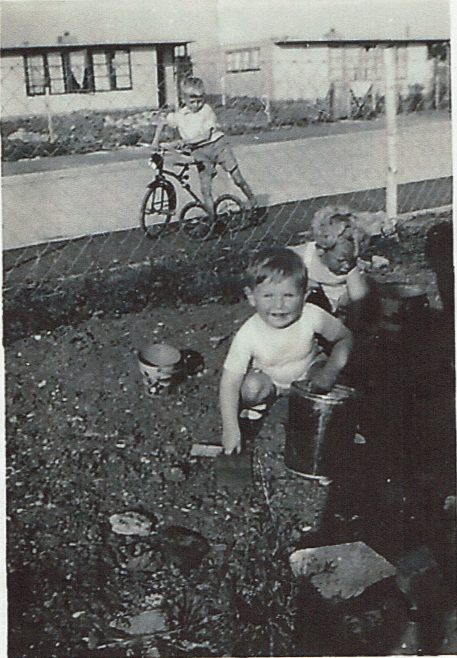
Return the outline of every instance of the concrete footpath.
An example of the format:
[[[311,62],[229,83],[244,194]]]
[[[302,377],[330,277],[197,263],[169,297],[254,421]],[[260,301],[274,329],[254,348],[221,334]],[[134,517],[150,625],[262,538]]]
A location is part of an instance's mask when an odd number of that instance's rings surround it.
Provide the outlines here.
[[[153,172],[147,167],[147,150],[144,160],[136,160],[91,164],[90,155],[81,164],[81,157],[75,158],[76,166],[3,177],[2,183],[3,249],[11,249],[59,239],[71,238],[138,227],[140,202]],[[236,145],[234,149],[245,177],[249,180],[262,206],[384,187],[386,176],[386,133],[381,130],[366,131],[269,143]],[[413,125],[399,124],[398,143],[398,183],[404,183],[452,176],[451,121],[427,119]],[[224,172],[220,172],[214,183],[215,194],[235,190]],[[190,199],[184,194],[179,194],[180,205]],[[193,173],[195,189],[200,189]]]

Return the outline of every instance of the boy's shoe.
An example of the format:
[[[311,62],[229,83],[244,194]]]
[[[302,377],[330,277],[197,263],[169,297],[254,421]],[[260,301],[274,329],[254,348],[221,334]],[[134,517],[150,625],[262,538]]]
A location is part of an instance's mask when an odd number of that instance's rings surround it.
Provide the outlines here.
[[[261,430],[267,409],[267,402],[255,406],[243,408],[239,415],[239,421],[242,443],[243,444],[255,438]]]
[[[239,415],[240,419],[246,419],[254,421],[258,421],[262,419],[266,413],[267,407],[267,402],[250,407],[246,407],[242,409]]]

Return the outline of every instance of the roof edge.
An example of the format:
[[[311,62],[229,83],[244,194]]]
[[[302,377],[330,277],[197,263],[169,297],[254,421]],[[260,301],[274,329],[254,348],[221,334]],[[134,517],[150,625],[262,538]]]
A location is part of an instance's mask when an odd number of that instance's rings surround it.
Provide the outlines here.
[[[420,43],[449,43],[451,38],[431,38],[421,37],[419,38],[398,38],[380,39],[376,38],[368,39],[347,39],[343,38],[317,39],[273,39],[274,45],[324,44],[346,44],[350,43],[369,44],[397,44]]]
[[[155,40],[157,41],[139,42],[132,41],[118,42],[99,42],[64,44],[52,44],[32,45],[4,46],[0,45],[0,51],[4,53],[11,52],[21,52],[35,50],[70,50],[90,48],[101,48],[114,47],[118,48],[125,47],[142,47],[166,45],[180,46],[194,43],[190,40]]]

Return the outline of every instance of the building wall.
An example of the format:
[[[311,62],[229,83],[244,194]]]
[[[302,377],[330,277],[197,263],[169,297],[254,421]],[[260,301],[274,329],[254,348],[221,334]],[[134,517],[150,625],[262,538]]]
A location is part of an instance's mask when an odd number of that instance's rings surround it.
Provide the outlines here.
[[[176,107],[178,103],[178,98],[177,83],[175,79],[174,59],[173,54],[173,48],[168,47],[163,49],[163,60],[162,60],[164,71],[165,95],[166,104],[171,106]],[[154,103],[155,102],[154,108],[158,107],[158,98],[156,95]],[[157,78],[154,79],[154,89],[157,90]],[[143,69],[143,77],[146,70],[147,72],[147,67],[138,67]],[[140,88],[141,84],[140,82],[137,87]],[[153,71],[157,71],[156,66]]]
[[[256,96],[269,95],[271,100],[307,100],[311,102],[326,98],[332,85],[340,92],[350,96],[351,89],[357,94],[363,94],[370,85],[372,93],[379,96],[384,94],[385,81],[383,59],[383,47],[379,46],[367,49],[359,45],[338,44],[296,45],[279,46],[270,41],[245,44],[236,44],[213,50],[193,53],[194,71],[204,79],[209,93],[221,93],[223,82],[228,96]],[[411,86],[417,84],[422,85],[426,94],[433,87],[434,64],[433,59],[428,59],[426,45],[413,43],[398,47],[398,93],[408,94]],[[226,57],[228,51],[256,46],[260,48],[259,71],[243,71],[231,73],[226,71]]]
[[[62,113],[81,110],[113,110],[147,106],[153,108],[158,108],[157,73],[157,56],[155,47],[148,49],[144,48],[138,49],[131,48],[131,62],[132,90],[64,94],[40,96],[27,96],[26,89],[23,56],[4,55],[1,60],[2,90],[2,118],[17,116],[32,115],[51,113]],[[165,72],[167,87],[171,105],[176,101],[176,89],[174,84],[172,66],[172,46],[166,60]]]
[[[314,101],[327,95],[329,88],[328,63],[328,48],[324,46],[312,46],[308,47],[298,46],[289,46],[283,47],[273,46],[273,77],[272,100],[300,100],[304,99]]]
[[[273,45],[269,40],[264,42],[233,44],[215,49],[191,52],[195,75],[200,76],[205,82],[207,92],[211,94],[221,94],[225,92],[227,97],[242,96],[260,97],[264,95],[271,95],[273,78],[272,59],[272,51]],[[245,51],[258,48],[258,70],[229,71],[228,60],[228,54],[237,51]]]
[[[434,62],[433,58],[428,59],[428,51],[426,45],[418,44],[412,44],[407,46],[406,77],[399,81],[399,92],[403,94],[408,93],[409,86],[417,84],[424,86],[424,93],[430,93],[433,85],[434,67]]]
[[[193,72],[195,76],[202,78],[205,84],[205,89],[208,94],[221,94],[221,79],[225,73],[224,58],[224,52],[221,48],[201,49],[195,49],[191,43],[189,49],[193,67]]]

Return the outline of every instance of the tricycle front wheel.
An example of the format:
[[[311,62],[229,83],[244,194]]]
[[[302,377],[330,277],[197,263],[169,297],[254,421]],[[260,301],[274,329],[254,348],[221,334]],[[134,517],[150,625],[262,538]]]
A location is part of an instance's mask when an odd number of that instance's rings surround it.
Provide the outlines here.
[[[140,223],[145,233],[151,238],[155,238],[162,234],[170,223],[176,208],[176,193],[172,184],[164,180],[157,180],[149,185],[142,202],[140,217]]]

